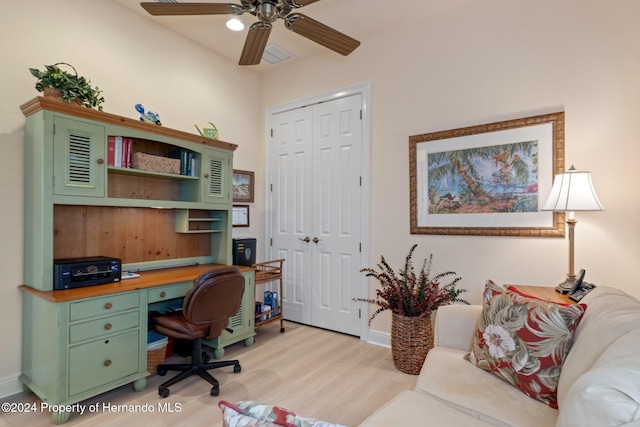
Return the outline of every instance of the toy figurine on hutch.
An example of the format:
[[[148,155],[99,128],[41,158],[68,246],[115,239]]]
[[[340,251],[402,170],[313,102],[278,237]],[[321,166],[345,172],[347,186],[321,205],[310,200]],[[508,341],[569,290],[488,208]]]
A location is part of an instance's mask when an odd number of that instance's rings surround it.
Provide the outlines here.
[[[158,114],[154,112],[150,111],[145,112],[145,110],[142,104],[136,104],[135,106],[136,112],[137,110],[140,114],[140,121],[153,123],[157,125],[161,125],[160,119]]]

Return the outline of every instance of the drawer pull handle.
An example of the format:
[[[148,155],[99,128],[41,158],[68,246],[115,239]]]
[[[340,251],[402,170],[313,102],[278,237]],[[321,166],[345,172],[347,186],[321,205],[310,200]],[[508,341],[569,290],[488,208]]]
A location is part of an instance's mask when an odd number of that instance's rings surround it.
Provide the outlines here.
[[[104,307],[108,310],[112,308],[112,303],[106,303]]]
[[[110,330],[112,328],[112,324],[108,323],[107,324],[106,323],[104,327],[105,329],[106,330]]]
[[[98,160],[97,158],[97,163],[100,165],[104,164],[104,159],[100,158]]]
[[[111,360],[105,360],[104,362],[104,366],[107,367],[109,367],[111,364],[112,363]]]
[[[161,291],[159,295],[162,299],[163,298],[166,296],[166,292],[162,291],[162,293]]]

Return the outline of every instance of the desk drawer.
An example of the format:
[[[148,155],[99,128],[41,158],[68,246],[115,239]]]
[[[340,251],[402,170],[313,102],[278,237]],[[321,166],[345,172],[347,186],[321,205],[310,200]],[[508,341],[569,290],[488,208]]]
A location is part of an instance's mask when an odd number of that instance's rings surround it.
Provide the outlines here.
[[[128,293],[116,294],[98,298],[71,303],[69,313],[70,321],[80,320],[123,311],[138,308],[140,307],[140,301],[139,292],[132,292]]]
[[[148,303],[152,303],[162,301],[183,297],[193,286],[193,282],[184,282],[165,286],[150,288],[148,291]]]
[[[118,380],[139,372],[139,354],[140,348],[139,335],[140,331],[136,329],[106,339],[102,339],[69,348],[69,397],[73,396]]]
[[[105,317],[100,319],[87,321],[82,323],[78,323],[70,326],[69,337],[70,345],[82,341],[139,327],[139,311],[130,312],[118,315]]]

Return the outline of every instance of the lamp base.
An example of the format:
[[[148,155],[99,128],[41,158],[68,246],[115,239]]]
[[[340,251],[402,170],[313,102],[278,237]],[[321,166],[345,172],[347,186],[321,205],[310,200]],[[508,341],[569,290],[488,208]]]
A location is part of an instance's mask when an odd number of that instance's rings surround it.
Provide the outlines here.
[[[558,285],[555,290],[559,293],[564,295],[569,293],[573,287],[575,282],[575,278],[573,280],[568,277],[566,280]]]

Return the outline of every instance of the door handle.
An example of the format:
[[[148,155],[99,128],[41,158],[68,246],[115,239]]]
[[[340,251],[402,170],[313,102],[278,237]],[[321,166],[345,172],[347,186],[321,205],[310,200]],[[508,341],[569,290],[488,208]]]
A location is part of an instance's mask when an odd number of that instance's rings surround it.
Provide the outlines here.
[[[317,244],[320,240],[319,238],[315,237],[312,239],[313,242]]]
[[[307,236],[303,239],[304,238],[299,238],[299,240],[303,241],[308,243],[311,240],[309,236]]]

